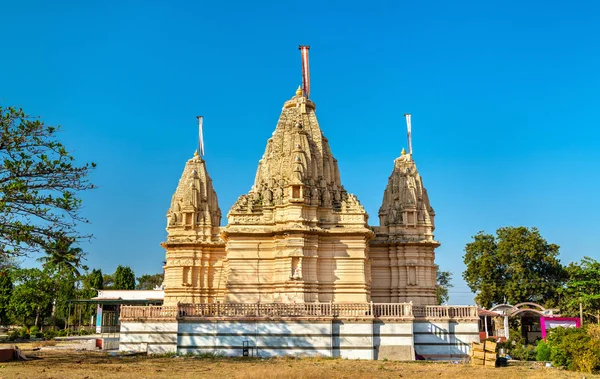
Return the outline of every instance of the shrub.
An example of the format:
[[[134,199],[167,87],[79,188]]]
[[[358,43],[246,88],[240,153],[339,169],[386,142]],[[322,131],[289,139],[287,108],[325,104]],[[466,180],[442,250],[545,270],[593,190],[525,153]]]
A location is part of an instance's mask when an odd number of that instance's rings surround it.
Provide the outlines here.
[[[58,331],[56,336],[60,337],[64,337],[67,336],[67,330],[63,329]]]
[[[552,329],[547,338],[547,343],[550,348],[550,357],[554,364],[558,366],[564,366],[570,370],[586,372],[591,373],[595,370],[600,369],[600,341],[597,337],[600,333],[600,327],[594,325],[590,325],[585,329],[567,328],[558,328]]]
[[[17,330],[13,330],[8,333],[8,340],[10,341],[14,341],[18,339],[19,337],[19,331]]]
[[[29,335],[28,330],[26,327],[22,327],[24,328],[19,329],[18,334],[18,338],[23,340],[27,340],[30,339],[30,333]]]
[[[523,361],[532,361],[536,359],[535,347],[531,345],[523,345],[517,344],[511,348],[510,353],[511,357]]]
[[[57,331],[53,329],[49,329],[44,332],[44,339],[46,340],[50,340],[55,339],[53,338],[57,336]]]
[[[535,349],[536,355],[536,360],[539,361],[550,361],[551,353],[551,349],[549,345],[544,341],[543,340],[539,340]]]

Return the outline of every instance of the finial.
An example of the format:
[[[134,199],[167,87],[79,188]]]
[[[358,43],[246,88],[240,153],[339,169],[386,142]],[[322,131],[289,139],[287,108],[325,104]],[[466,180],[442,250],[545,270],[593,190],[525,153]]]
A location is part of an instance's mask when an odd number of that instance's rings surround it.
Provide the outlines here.
[[[197,157],[199,155],[198,150],[195,150],[194,155],[194,157]]]
[[[303,92],[302,88],[301,87],[300,85],[296,91],[296,96],[301,96]]]
[[[406,152],[404,148],[403,148],[401,152],[402,157],[403,156],[406,155]]]

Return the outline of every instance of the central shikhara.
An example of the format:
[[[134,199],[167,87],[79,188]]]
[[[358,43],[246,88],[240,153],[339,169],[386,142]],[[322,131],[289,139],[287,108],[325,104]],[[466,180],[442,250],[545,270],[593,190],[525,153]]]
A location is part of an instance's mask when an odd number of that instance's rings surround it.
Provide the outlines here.
[[[416,305],[435,305],[436,267],[434,263],[434,249],[440,245],[433,237],[435,215],[411,154],[402,153],[394,162],[379,212],[380,226],[369,226],[367,213],[356,197],[346,191],[341,181],[337,162],[317,121],[314,103],[299,89],[291,99],[285,102],[276,128],[259,163],[254,184],[249,193],[240,196],[227,215],[229,225],[220,227],[221,211],[204,159],[197,154],[187,162],[168,211],[165,275],[165,305],[205,303],[388,303],[411,302]]]

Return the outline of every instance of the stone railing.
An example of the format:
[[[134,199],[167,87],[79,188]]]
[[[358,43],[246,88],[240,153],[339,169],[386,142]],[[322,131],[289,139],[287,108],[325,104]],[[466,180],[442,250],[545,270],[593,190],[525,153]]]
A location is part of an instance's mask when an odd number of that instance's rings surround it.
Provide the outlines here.
[[[415,318],[423,318],[428,319],[432,318],[437,319],[473,319],[478,318],[477,311],[477,307],[473,306],[413,306],[413,314]]]
[[[179,310],[177,306],[127,306],[125,305],[120,307],[120,319],[174,319],[179,315]]]
[[[167,319],[176,319],[212,317],[237,318],[266,318],[289,317],[325,317],[348,318],[410,318],[435,319],[477,319],[477,308],[473,306],[414,306],[410,303],[210,303],[206,304],[180,304],[176,306],[121,306],[120,320]]]

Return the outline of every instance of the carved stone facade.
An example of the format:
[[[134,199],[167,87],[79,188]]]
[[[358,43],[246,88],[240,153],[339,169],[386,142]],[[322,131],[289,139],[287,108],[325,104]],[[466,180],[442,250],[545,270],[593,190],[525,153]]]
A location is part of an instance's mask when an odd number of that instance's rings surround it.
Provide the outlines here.
[[[435,212],[430,205],[428,196],[411,155],[403,151],[401,156],[394,161],[394,168],[388,182],[379,212],[380,226],[373,228],[376,236],[370,243],[372,264],[372,273],[373,279],[371,297],[374,302],[399,302],[412,301],[416,304],[423,305],[436,304],[435,288],[436,284],[435,249],[439,244],[433,237]]]
[[[192,159],[188,160],[167,214],[167,241],[161,245],[167,250],[165,269],[165,303],[172,304],[179,302],[186,303],[200,303],[215,302],[223,299],[225,287],[224,267],[225,245],[220,236],[221,213],[216,195],[206,168],[205,161],[196,153]]]
[[[241,195],[228,213],[228,226],[220,228],[221,211],[203,160],[198,155],[188,161],[168,213],[168,239],[163,245],[167,251],[167,262],[165,268],[165,304],[227,302],[241,303],[364,302],[397,302],[412,301],[416,304],[435,304],[435,280],[434,249],[440,244],[433,240],[434,214],[412,158],[406,154],[396,159],[380,211],[380,227],[371,228],[367,223],[368,215],[356,197],[345,190],[341,182],[338,165],[321,130],[315,114],[315,104],[304,96],[300,88],[294,97],[285,103],[276,128],[259,163],[254,184],[249,193]]]

